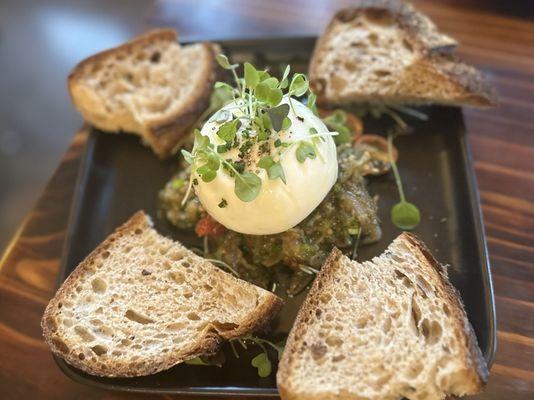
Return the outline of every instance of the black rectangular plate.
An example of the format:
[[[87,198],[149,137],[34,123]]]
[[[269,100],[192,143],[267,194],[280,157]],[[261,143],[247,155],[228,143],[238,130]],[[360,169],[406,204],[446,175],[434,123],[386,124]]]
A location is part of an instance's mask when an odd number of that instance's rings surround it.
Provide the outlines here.
[[[423,220],[415,232],[428,246],[440,262],[450,265],[449,274],[452,282],[461,294],[484,356],[489,366],[493,362],[496,340],[494,299],[478,196],[461,110],[456,108],[430,107],[423,110],[430,117],[427,122],[409,121],[415,128],[413,135],[398,138],[396,142],[400,154],[399,165],[408,199],[419,206]],[[143,209],[153,217],[157,230],[188,245],[198,245],[198,240],[193,231],[178,231],[158,215],[158,193],[175,171],[177,160],[161,162],[133,136],[121,134],[111,135],[94,130],[90,134],[80,169],[70,217],[58,285],[62,283],[68,275],[103,239],[139,209]],[[114,390],[159,393],[272,397],[276,395],[275,369],[269,378],[259,378],[250,363],[251,358],[258,353],[258,349],[243,351],[240,359],[235,359],[226,347],[227,361],[223,368],[179,365],[161,373],[139,378],[102,378],[88,375],[70,366],[60,359],[55,359],[63,372],[74,380],[91,385]],[[315,38],[281,39],[274,39],[222,42],[224,49],[235,61],[252,60],[258,64],[275,66],[285,62],[305,71]],[[379,196],[379,215],[382,222],[383,236],[378,244],[360,247],[358,259],[365,260],[380,254],[400,232],[390,222],[389,209],[399,199],[392,176],[370,178],[370,193]],[[274,335],[278,337],[288,333],[304,294],[288,301],[281,312]],[[384,122],[365,120],[366,133],[382,133]]]

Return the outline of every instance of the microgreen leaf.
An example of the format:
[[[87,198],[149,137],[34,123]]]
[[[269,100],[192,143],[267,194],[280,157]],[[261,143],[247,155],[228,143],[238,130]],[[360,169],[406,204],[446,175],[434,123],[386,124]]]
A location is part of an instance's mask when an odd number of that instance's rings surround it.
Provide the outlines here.
[[[248,88],[253,89],[258,85],[259,81],[259,74],[258,72],[253,65],[245,61],[244,66],[244,73],[245,83]]]
[[[388,134],[388,154],[393,172],[395,177],[396,184],[399,192],[400,202],[393,206],[390,212],[392,221],[398,228],[405,230],[410,230],[415,228],[420,222],[420,211],[415,205],[406,201],[401,179],[393,154],[393,134]]]
[[[217,131],[217,135],[227,143],[232,143],[236,136],[237,131],[241,125],[240,119],[236,119],[227,122],[221,125]]]
[[[274,180],[278,178],[280,178],[285,185],[286,183],[286,179],[284,171],[282,166],[280,162],[276,162],[269,168],[267,172],[268,172],[269,179]]]
[[[192,164],[194,161],[194,156],[188,151],[182,148],[181,153],[188,164]]]
[[[201,133],[197,128],[194,132],[195,141],[194,148],[202,150],[207,148],[210,143],[210,141],[208,137],[201,134]]]
[[[309,143],[305,141],[301,141],[299,145],[296,150],[296,154],[297,160],[301,163],[302,163],[307,159],[305,158],[315,159],[316,155],[314,147]]]
[[[215,179],[216,175],[216,171],[210,168],[209,164],[205,164],[200,167],[196,169],[197,174],[199,174],[202,180],[207,183],[210,182]]]
[[[288,86],[288,78],[290,71],[290,65],[287,65],[282,76],[282,78],[280,82],[280,88],[283,89],[287,88]]]
[[[289,112],[289,104],[281,104],[279,106],[267,109],[266,112],[270,119],[272,124],[272,128],[278,133],[283,127],[284,120],[287,116]]]
[[[216,89],[224,89],[231,92],[234,90],[232,86],[225,82],[220,81],[216,81],[218,82],[215,82],[214,87]]]
[[[279,104],[282,99],[283,94],[281,90],[275,87],[273,88],[270,87],[268,82],[270,78],[266,81],[262,82],[258,84],[255,91],[255,95],[258,100],[266,103],[271,106],[275,106]]]
[[[309,85],[305,75],[301,74],[294,74],[293,78],[289,87],[289,93],[298,97],[302,96],[303,95],[307,92]]]
[[[230,63],[227,57],[223,54],[218,54],[216,57],[216,59],[220,66],[225,69],[229,70],[233,69],[237,67],[237,64],[230,64]]]
[[[253,358],[250,364],[256,368],[257,368],[259,376],[265,378],[263,377],[268,377],[271,373],[272,369],[272,365],[270,360],[269,360],[268,356],[264,351]]]
[[[261,158],[258,163],[258,167],[262,168],[266,170],[267,170],[275,163],[274,159],[270,156],[265,156]]]
[[[337,145],[345,143],[349,143],[352,139],[352,133],[346,124],[347,117],[345,112],[340,109],[336,109],[333,113],[322,119],[325,124],[330,130],[338,132],[338,135],[334,137],[334,140]]]
[[[261,187],[261,180],[256,174],[249,172],[245,172],[241,174],[237,175],[236,174],[234,192],[239,199],[245,202],[249,202],[255,199],[258,195],[260,191]]]
[[[259,76],[259,81],[261,82],[271,77],[267,70],[263,70],[258,72]]]
[[[413,204],[405,201],[401,201],[391,208],[391,218],[393,223],[399,228],[405,230],[411,230],[415,228],[420,222],[420,213],[417,207]]]
[[[287,117],[285,117],[282,122],[282,129],[284,129],[285,130],[290,128],[292,124],[292,120]]]
[[[262,83],[273,89],[278,87],[279,83],[278,79],[274,77],[270,77],[262,81]]]
[[[309,108],[313,110],[315,106],[316,100],[316,96],[312,91],[308,97],[307,104],[308,108]]]
[[[210,169],[215,170],[215,171],[219,169],[220,165],[220,159],[218,155],[214,153],[209,153],[207,156],[207,165],[208,165]]]
[[[271,156],[263,156],[258,163],[258,167],[266,170],[268,174],[269,179],[274,180],[280,178],[285,185],[286,179],[284,171],[282,166],[280,162],[275,162]]]

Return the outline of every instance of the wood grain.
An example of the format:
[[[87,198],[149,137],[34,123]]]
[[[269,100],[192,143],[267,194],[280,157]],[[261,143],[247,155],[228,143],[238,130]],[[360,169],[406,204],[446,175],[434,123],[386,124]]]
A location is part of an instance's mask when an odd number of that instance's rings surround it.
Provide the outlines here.
[[[465,116],[474,157],[484,216],[496,297],[498,328],[498,351],[486,392],[475,399],[503,399],[510,400],[534,398],[534,121],[534,23],[459,6],[457,2],[427,2],[417,1],[417,5],[431,16],[441,28],[461,41],[460,53],[465,59],[483,69],[500,94],[500,105],[494,110],[465,110]],[[46,188],[12,241],[0,262],[0,399],[104,399],[147,398],[143,396],[107,392],[74,383],[60,372],[42,340],[39,322],[45,306],[53,293],[72,193],[80,157],[87,132],[83,128],[76,136]],[[147,17],[148,24],[157,26],[170,25],[177,27],[188,38],[243,37],[274,34],[317,34],[323,27],[334,10],[351,2],[347,1],[278,0],[266,2],[258,0],[204,1],[201,8],[196,0],[158,2]]]

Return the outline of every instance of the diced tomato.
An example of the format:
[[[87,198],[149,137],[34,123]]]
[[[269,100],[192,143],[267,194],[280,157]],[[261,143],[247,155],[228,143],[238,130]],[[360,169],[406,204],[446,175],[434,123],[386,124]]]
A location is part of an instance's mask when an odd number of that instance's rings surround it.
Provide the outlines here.
[[[209,215],[200,219],[197,223],[195,229],[196,234],[200,237],[209,236],[217,236],[221,235],[225,232],[226,228],[215,220]]]

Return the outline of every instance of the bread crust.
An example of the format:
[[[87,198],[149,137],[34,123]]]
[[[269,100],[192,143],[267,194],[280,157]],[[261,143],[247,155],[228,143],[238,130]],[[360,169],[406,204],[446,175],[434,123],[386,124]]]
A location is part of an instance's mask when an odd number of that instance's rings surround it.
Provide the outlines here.
[[[330,254],[315,280],[301,309],[298,314],[287,341],[277,374],[277,384],[280,395],[283,400],[328,400],[332,399],[347,400],[358,400],[363,398],[357,394],[344,391],[340,393],[322,392],[320,387],[313,391],[296,391],[291,385],[291,372],[299,358],[299,354],[303,345],[301,339],[308,327],[307,320],[312,320],[323,288],[335,283],[335,278],[341,265],[340,259],[344,256],[336,247]],[[480,391],[487,381],[489,372],[473,331],[472,327],[467,318],[459,293],[449,281],[444,267],[436,261],[424,243],[414,235],[409,233],[402,233],[396,241],[399,241],[409,248],[410,252],[422,260],[422,265],[432,268],[438,275],[439,281],[451,310],[456,331],[465,350],[462,357],[468,379],[472,384],[469,392],[464,394],[474,394]]]
[[[204,65],[204,76],[207,78],[199,83],[201,84],[193,91],[193,96],[189,98],[187,103],[181,111],[180,115],[176,116],[170,116],[150,123],[147,133],[154,150],[159,157],[164,159],[174,154],[176,147],[180,144],[180,140],[188,133],[197,121],[202,112],[208,107],[213,87],[219,74],[219,69],[215,56],[221,52],[220,46],[212,43],[202,43],[209,62]]]
[[[150,375],[169,368],[181,362],[200,356],[213,354],[218,351],[223,341],[239,337],[257,330],[276,315],[283,303],[279,297],[267,291],[257,288],[264,293],[259,299],[256,308],[241,325],[233,329],[229,330],[208,323],[199,336],[197,341],[190,346],[164,355],[156,359],[121,363],[117,362],[110,368],[103,369],[98,363],[91,363],[88,359],[80,360],[67,346],[59,330],[56,315],[61,306],[61,302],[83,276],[88,273],[92,262],[100,258],[101,254],[109,248],[111,244],[123,236],[140,229],[144,230],[153,227],[150,218],[142,211],[138,211],[124,224],[102,242],[66,279],[47,306],[41,321],[44,339],[51,349],[53,353],[75,367],[92,375],[114,377],[126,377]]]
[[[219,72],[216,56],[220,51],[220,47],[213,43],[206,42],[201,44],[205,61],[198,64],[202,70],[201,74],[204,78],[199,81],[184,105],[175,114],[151,120],[144,125],[128,121],[130,133],[135,133],[141,135],[143,139],[153,150],[160,159],[168,158],[176,151],[185,135],[189,132],[204,110],[208,107],[211,93]],[[117,131],[117,123],[109,124],[91,117],[83,103],[87,100],[82,99],[80,82],[91,68],[95,68],[105,60],[118,55],[134,53],[137,49],[161,42],[176,42],[179,33],[171,29],[158,29],[146,33],[118,46],[91,56],[77,64],[68,76],[68,88],[71,99],[76,107],[88,121],[104,131]]]
[[[471,378],[475,383],[475,389],[473,393],[479,392],[488,381],[489,373],[486,362],[480,349],[473,329],[467,318],[464,306],[459,292],[449,281],[446,269],[436,260],[426,245],[415,235],[410,233],[404,232],[401,236],[404,242],[409,246],[415,255],[418,251],[422,254],[429,265],[436,271],[446,295],[449,303],[453,305],[452,310],[457,329],[462,335],[462,340],[467,350],[464,354],[464,363],[469,367],[468,370],[471,374]]]
[[[309,399],[312,400],[326,399],[323,394],[311,393],[294,393],[288,386],[291,371],[298,356],[298,344],[307,327],[306,319],[312,315],[316,304],[316,300],[320,294],[322,288],[327,282],[333,278],[340,264],[339,261],[343,255],[339,249],[334,248],[329,255],[314,281],[303,304],[298,313],[290,333],[286,342],[282,358],[279,363],[276,381],[280,397],[285,400]]]
[[[425,73],[430,75],[444,86],[451,88],[453,94],[450,99],[442,99],[436,100],[439,104],[460,105],[467,105],[479,107],[494,106],[497,102],[496,93],[475,68],[459,61],[452,53],[456,48],[458,44],[453,38],[439,32],[433,22],[426,16],[407,3],[393,0],[366,0],[360,2],[357,6],[341,10],[336,13],[317,42],[312,55],[309,68],[310,84],[317,96],[317,103],[324,106],[357,102],[379,103],[386,102],[401,102],[413,104],[428,104],[436,101],[432,98],[402,96],[402,88],[397,95],[382,98],[377,95],[332,96],[324,92],[325,79],[318,71],[320,61],[328,50],[328,44],[331,38],[333,29],[339,24],[350,21],[361,13],[371,14],[376,18],[390,18],[397,24],[414,50],[418,55],[418,59],[412,67],[415,75]],[[406,85],[413,85],[413,82],[406,81]]]

